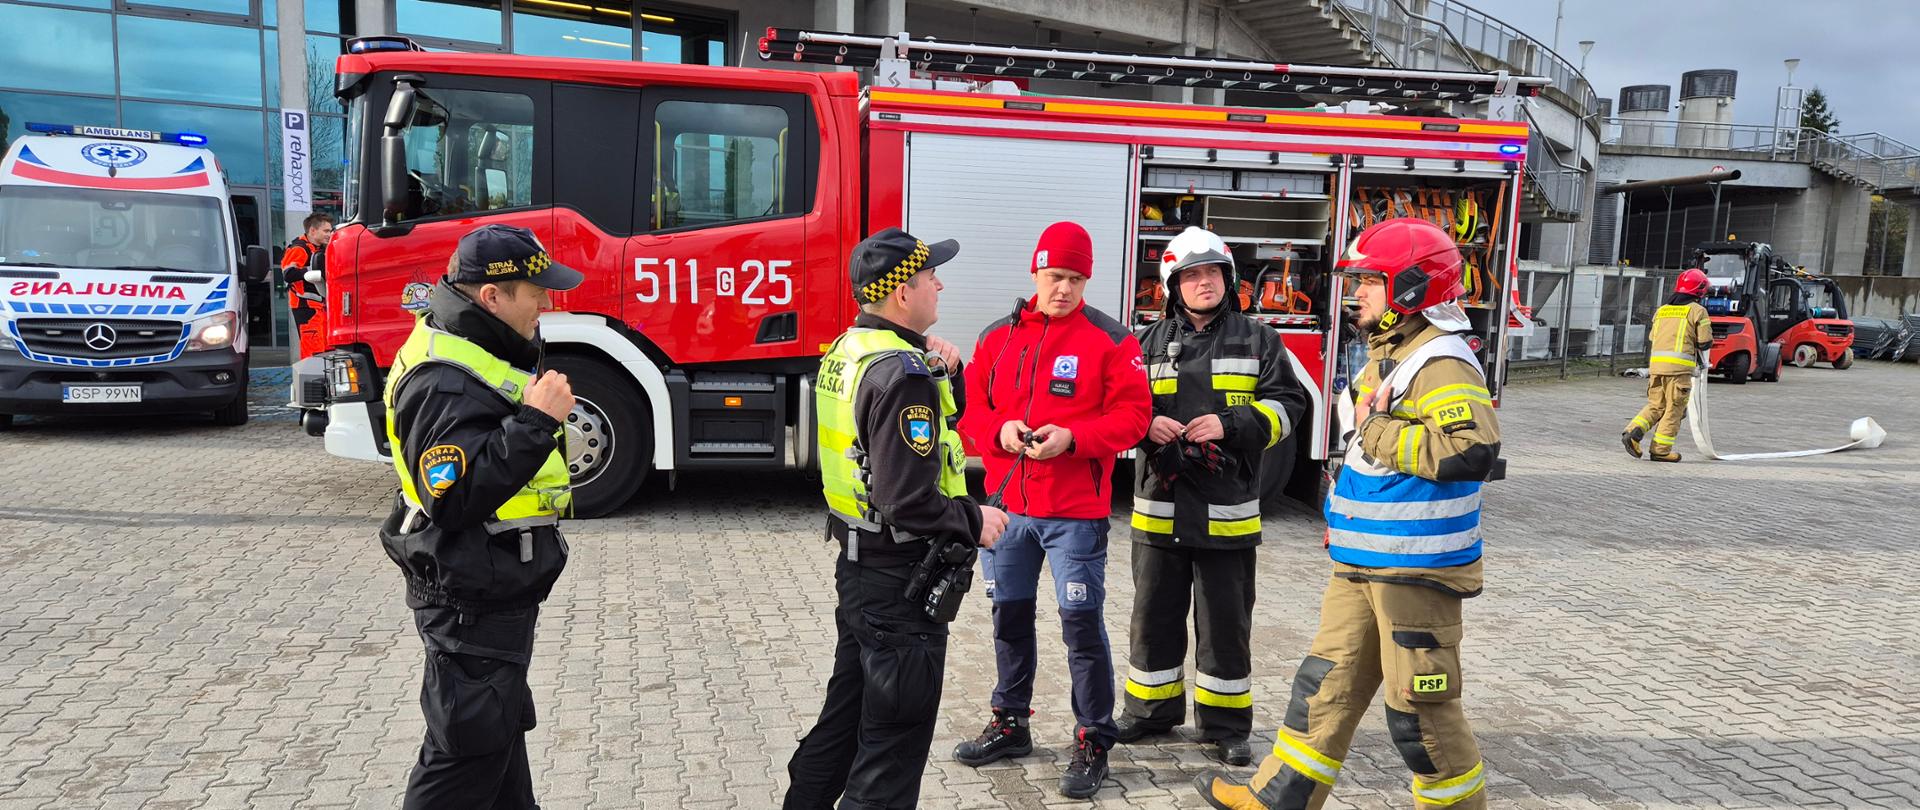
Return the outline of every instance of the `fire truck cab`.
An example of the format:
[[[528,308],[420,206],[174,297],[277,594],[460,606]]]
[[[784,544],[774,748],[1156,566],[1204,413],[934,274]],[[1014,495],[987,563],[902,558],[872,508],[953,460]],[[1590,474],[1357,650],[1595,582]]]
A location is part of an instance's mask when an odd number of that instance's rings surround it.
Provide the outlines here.
[[[1522,163],[1529,133],[1522,122],[1443,117],[1440,108],[1487,98],[1507,112],[1546,82],[1532,77],[1309,66],[956,44],[777,29],[760,42],[762,59],[874,67],[870,88],[854,74],[492,55],[423,53],[399,38],[356,39],[337,64],[338,95],[348,104],[346,214],[323,258],[330,350],[296,365],[294,396],[307,429],[337,455],[380,460],[387,450],[381,378],[462,234],[495,221],[531,228],[557,260],[588,274],[541,322],[547,367],[568,373],[579,401],[563,440],[581,517],[604,514],[626,503],[649,473],[814,465],[813,381],[820,357],[855,315],[845,260],[862,236],[890,225],[961,244],[959,256],[939,271],[946,288],[935,333],[969,349],[982,329],[1034,291],[1025,266],[1038,233],[1053,221],[1077,220],[1094,236],[1096,265],[1086,301],[1129,324],[1153,320],[1157,249],[1188,223],[1210,227],[1236,249],[1248,311],[1278,330],[1315,409],[1267,464],[1277,491],[1293,469],[1337,457],[1343,441],[1333,404],[1349,376],[1340,281],[1331,271],[1340,246],[1369,223],[1393,216],[1423,216],[1452,229],[1473,266],[1467,307],[1476,328],[1471,338],[1496,393],[1504,375],[1506,331],[1528,327],[1512,293]],[[1006,75],[1144,84],[1159,79],[1411,104],[1427,115],[1388,115],[1334,106],[1281,110],[1025,95]],[[1291,476],[1310,493],[1318,474]]]

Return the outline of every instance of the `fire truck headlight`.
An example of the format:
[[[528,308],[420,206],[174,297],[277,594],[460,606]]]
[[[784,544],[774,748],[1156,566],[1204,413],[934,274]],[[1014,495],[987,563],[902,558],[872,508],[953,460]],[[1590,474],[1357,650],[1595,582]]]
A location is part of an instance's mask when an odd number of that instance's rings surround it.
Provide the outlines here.
[[[187,350],[192,351],[200,351],[224,348],[231,345],[235,336],[236,314],[231,311],[226,311],[194,321],[191,326]]]

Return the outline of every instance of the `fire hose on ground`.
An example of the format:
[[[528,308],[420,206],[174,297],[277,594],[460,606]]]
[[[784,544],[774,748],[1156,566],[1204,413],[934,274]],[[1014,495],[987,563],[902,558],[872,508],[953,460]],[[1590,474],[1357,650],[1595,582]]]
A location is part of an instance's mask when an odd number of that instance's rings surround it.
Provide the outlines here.
[[[1887,436],[1886,432],[1872,417],[1861,417],[1852,422],[1849,430],[1851,442],[1844,445],[1822,449],[1736,454],[1722,454],[1717,452],[1712,441],[1706,393],[1709,387],[1704,363],[1696,374],[1693,392],[1688,404],[1688,417],[1695,445],[1707,457],[1722,461],[1741,461],[1791,458],[1826,454],[1853,449],[1871,449],[1881,447]]]

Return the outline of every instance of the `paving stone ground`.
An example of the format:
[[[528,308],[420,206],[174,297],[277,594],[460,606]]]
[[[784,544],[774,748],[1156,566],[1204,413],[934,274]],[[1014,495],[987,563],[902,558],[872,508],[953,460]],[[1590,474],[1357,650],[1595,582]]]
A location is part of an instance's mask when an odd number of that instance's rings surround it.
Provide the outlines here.
[[[1530,383],[1511,388],[1503,412],[1510,479],[1488,489],[1487,594],[1467,604],[1466,696],[1500,807],[1920,807],[1920,632],[1915,528],[1920,519],[1920,367],[1864,363],[1849,371],[1790,369],[1784,383],[1710,387],[1723,451],[1790,449],[1841,444],[1849,419],[1872,414],[1893,434],[1883,449],[1777,462],[1711,464],[1691,456],[1680,466],[1629,460],[1614,437],[1641,402],[1644,382],[1622,378]],[[227,430],[193,419],[32,419],[0,439],[0,808],[394,808],[423,730],[416,701],[420,648],[401,600],[401,582],[372,535],[392,486],[390,468],[329,457],[283,411],[284,380],[259,385],[253,423]],[[815,485],[785,474],[681,475],[677,493],[652,492],[613,518],[570,525],[574,561],[542,614],[533,684],[542,719],[529,739],[539,793],[546,808],[777,807],[793,742],[815,716],[830,660],[832,550],[822,543]],[[1030,808],[1080,805],[1053,792],[1072,726],[1056,618],[1044,609],[1034,757],[971,771],[946,753],[983,722],[994,671],[986,604],[975,594],[953,630],[939,733],[922,789],[925,808]],[[1327,566],[1314,516],[1270,518],[1260,559],[1255,636],[1256,751],[1268,746],[1314,626]],[[1097,807],[1197,807],[1189,775],[1214,764],[1201,745],[1178,736],[1154,746],[1121,747]],[[1367,808],[1408,806],[1407,778],[1376,710],[1361,730],[1332,805]],[[1112,549],[1108,622],[1121,668],[1132,593],[1122,519]]]

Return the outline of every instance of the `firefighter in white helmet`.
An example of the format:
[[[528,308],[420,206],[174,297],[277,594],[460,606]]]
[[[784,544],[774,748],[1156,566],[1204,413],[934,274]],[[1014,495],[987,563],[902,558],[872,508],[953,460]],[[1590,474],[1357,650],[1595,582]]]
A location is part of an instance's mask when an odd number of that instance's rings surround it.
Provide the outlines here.
[[[1166,289],[1165,317],[1142,332],[1141,341],[1153,397],[1153,418],[1137,465],[1132,518],[1134,601],[1128,673],[1118,739],[1126,743],[1169,731],[1185,721],[1187,700],[1184,668],[1187,646],[1187,617],[1192,606],[1197,647],[1192,694],[1199,737],[1214,743],[1223,762],[1249,765],[1252,712],[1250,640],[1256,546],[1261,542],[1261,461],[1302,421],[1308,401],[1276,332],[1239,311],[1234,257],[1218,235],[1191,226],[1168,243],[1161,256],[1160,274]]]

